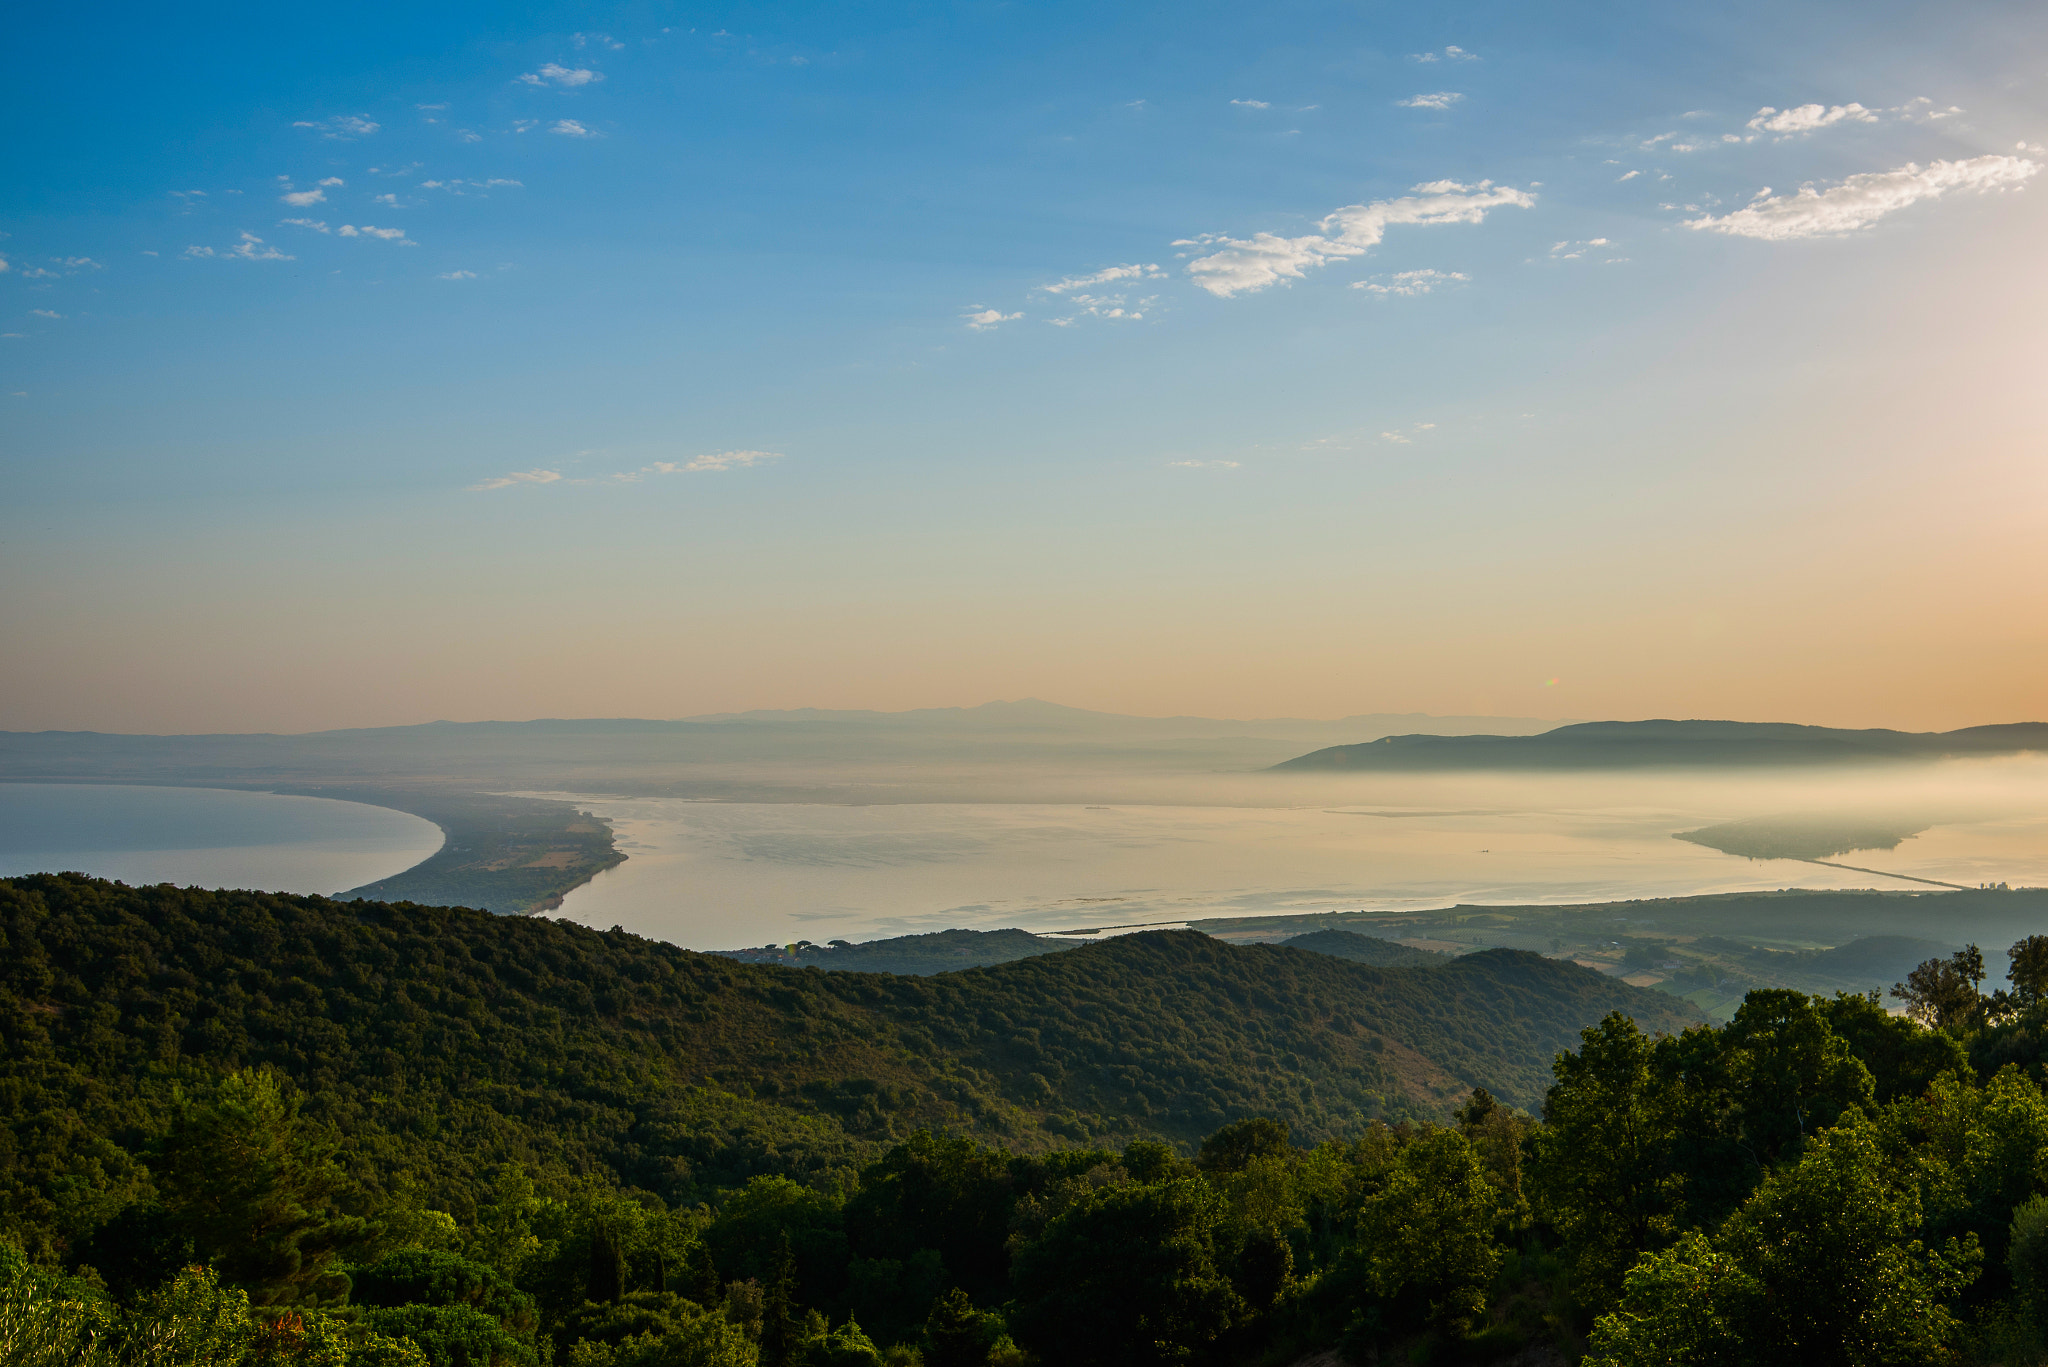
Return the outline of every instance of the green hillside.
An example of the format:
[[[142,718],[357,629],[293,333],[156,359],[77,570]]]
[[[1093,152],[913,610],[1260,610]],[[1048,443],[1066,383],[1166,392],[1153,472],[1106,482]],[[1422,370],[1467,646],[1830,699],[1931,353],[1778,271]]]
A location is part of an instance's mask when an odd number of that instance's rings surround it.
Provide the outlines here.
[[[1305,950],[1381,967],[1422,967],[1440,965],[1446,962],[1443,955],[1416,949],[1377,937],[1348,931],[1326,930],[1292,936],[1277,943],[1285,947]]]
[[[1043,937],[1018,928],[987,931],[956,929],[856,943],[836,939],[821,946],[812,942],[713,952],[745,962],[819,968],[830,971],[851,971],[922,975],[997,964],[1073,948],[1079,941]]]
[[[1304,1141],[1357,1134],[1369,1117],[1438,1117],[1476,1085],[1525,1108],[1539,1104],[1552,1056],[1611,1009],[1627,1010],[1648,1030],[1677,1030],[1695,1018],[1682,1001],[1524,952],[1481,952],[1432,969],[1379,969],[1285,947],[1229,945],[1189,931],[1138,935],[991,968],[917,978],[751,965],[567,923],[457,909],[117,884],[62,874],[0,881],[0,1012],[8,1039],[5,1203],[19,1221],[64,1223],[67,1179],[94,1166],[95,1133],[124,1133],[161,1105],[175,1082],[265,1064],[306,1088],[311,1115],[347,1135],[354,1162],[460,1196],[496,1161],[603,1173],[678,1201],[766,1172],[813,1172],[856,1161],[920,1126],[942,1127],[1027,1149],[1153,1133],[1183,1145],[1241,1115],[1274,1115]]]
[[[1186,931],[1133,936],[986,968],[912,977],[749,964],[568,924],[468,910],[115,884],[62,874],[0,881],[0,1361],[129,1367],[1278,1367],[1322,1353],[1326,1362],[1947,1362],[2015,1366],[2048,1357],[2047,937],[2014,945],[2010,992],[1982,995],[1973,953],[1916,966],[1909,1021],[1865,997],[1754,991],[1726,1027],[1689,1029],[1677,1000],[1524,951],[1484,950],[1418,967],[1380,968],[1285,945],[1235,945]],[[1910,946],[1879,942],[1830,951],[1846,970],[1890,961]]]

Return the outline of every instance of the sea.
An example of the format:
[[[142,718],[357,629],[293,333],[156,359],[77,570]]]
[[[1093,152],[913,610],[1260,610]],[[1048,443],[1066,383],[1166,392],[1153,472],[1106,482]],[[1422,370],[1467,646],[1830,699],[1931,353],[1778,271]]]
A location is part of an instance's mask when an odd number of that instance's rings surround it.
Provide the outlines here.
[[[395,874],[433,855],[443,843],[442,831],[432,823],[405,812],[353,802],[258,792],[184,787],[0,783],[0,877],[40,872],[76,871],[137,885],[165,883],[329,895]]]

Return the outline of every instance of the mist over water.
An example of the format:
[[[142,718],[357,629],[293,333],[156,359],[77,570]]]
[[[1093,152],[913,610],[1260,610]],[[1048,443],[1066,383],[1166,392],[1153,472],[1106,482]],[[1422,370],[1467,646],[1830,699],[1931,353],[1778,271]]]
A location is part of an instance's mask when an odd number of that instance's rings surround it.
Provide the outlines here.
[[[2048,762],[2033,758],[1890,767],[1741,773],[1246,775],[1064,775],[1062,790],[1094,786],[1097,802],[967,801],[894,804],[733,803],[575,795],[614,827],[629,861],[569,895],[559,915],[703,948],[726,948],[796,939],[867,938],[955,927],[1047,930],[1220,916],[1482,904],[1583,902],[1777,888],[1925,888],[1894,874],[1952,884],[2048,885]],[[1778,821],[1806,834],[1815,825],[1892,833],[1893,847],[1828,852],[1841,869],[1790,858],[1749,859],[1673,836],[1725,823]],[[1013,781],[988,774],[984,788],[991,800],[1010,795]]]

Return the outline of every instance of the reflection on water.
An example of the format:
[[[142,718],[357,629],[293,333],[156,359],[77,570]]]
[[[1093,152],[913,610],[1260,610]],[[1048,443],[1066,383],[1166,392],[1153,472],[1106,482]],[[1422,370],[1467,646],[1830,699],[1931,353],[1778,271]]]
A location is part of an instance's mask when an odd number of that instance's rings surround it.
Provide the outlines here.
[[[576,797],[613,825],[629,861],[568,896],[561,915],[706,949],[835,937],[859,939],[949,927],[1055,929],[1084,925],[1339,909],[1414,909],[1459,903],[1577,902],[1778,888],[1913,887],[1878,876],[1888,872],[1959,884],[2048,885],[2048,770],[2037,763],[1912,773],[1914,810],[1937,810],[1949,818],[1882,849],[1859,845],[1855,863],[1879,875],[1779,858],[1745,858],[1672,836],[1764,812],[1848,812],[1851,829],[1873,824],[1852,814],[1875,799],[1869,775],[1694,779],[1590,776],[1377,776],[1253,788],[1238,780],[1201,796],[1240,799],[1236,805],[963,803],[860,806],[707,803],[675,799]]]
[[[18,784],[0,784],[0,877],[38,872],[77,871],[138,885],[159,883],[329,894],[393,875],[432,855],[443,844],[440,828],[412,814],[354,802],[229,790],[149,786]]]

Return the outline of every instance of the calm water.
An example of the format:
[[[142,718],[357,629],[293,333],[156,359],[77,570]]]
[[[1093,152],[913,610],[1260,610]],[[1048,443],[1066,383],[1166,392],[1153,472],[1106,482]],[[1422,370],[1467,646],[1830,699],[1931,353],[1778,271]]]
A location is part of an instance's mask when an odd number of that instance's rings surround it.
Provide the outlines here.
[[[701,948],[890,935],[952,927],[1054,929],[1188,918],[1365,908],[1414,909],[1462,903],[1559,903],[1777,888],[1914,887],[1911,883],[1788,860],[1750,861],[1673,839],[1672,832],[1840,798],[1834,795],[1618,780],[1577,787],[1529,780],[1388,785],[1353,790],[1360,801],[1311,807],[973,804],[836,806],[577,797],[613,825],[629,861],[568,896],[560,915]],[[2000,803],[1953,810],[1895,850],[1839,855],[1841,863],[1963,884],[2048,885],[2048,790],[2031,781],[1999,784]],[[1956,805],[1953,791],[1916,798]]]
[[[411,814],[353,802],[226,790],[145,786],[0,784],[0,876],[37,872],[79,871],[136,885],[160,883],[330,894],[398,873],[433,854],[443,843],[439,827]]]

